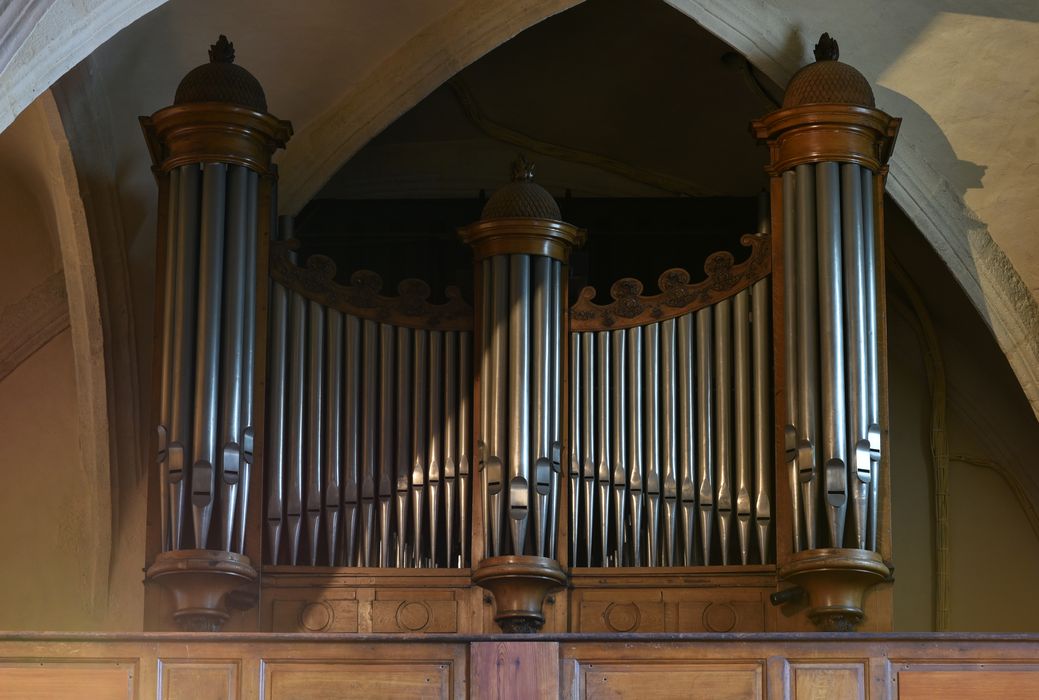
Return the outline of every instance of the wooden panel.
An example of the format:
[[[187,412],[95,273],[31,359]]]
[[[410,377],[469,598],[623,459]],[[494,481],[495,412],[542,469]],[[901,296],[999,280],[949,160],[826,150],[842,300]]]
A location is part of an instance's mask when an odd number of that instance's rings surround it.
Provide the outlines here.
[[[417,661],[410,663],[387,663],[375,660],[298,662],[274,661],[262,664],[262,697],[268,700],[327,700],[350,697],[373,698],[445,698],[457,695],[452,664],[448,662]]]
[[[214,662],[204,662],[188,660],[175,660],[159,659],[159,688],[158,697],[164,700],[227,700],[239,698],[240,665],[238,661]]]
[[[659,632],[668,631],[665,618],[666,611],[661,590],[620,589],[618,590],[582,591],[578,598],[574,632]]]
[[[82,700],[87,697],[93,700],[123,700],[134,697],[134,687],[135,665],[131,663],[103,662],[84,664],[72,662],[42,662],[38,663],[24,663],[0,664],[0,700]]]
[[[584,698],[642,698],[651,697],[655,700],[687,699],[694,700],[746,700],[750,698],[763,698],[763,668],[760,664],[738,663],[686,663],[642,661],[633,661],[624,663],[580,663],[576,673],[577,696]]]
[[[1039,670],[1027,671],[999,670],[923,671],[905,671],[898,674],[898,700],[920,700],[936,698],[955,698],[959,700],[979,700],[993,698],[1004,700],[1032,700],[1039,697]]]
[[[745,591],[734,589],[721,591],[692,590],[678,594],[678,632],[747,632],[766,630],[765,602],[765,594],[757,591]]]
[[[471,679],[470,684],[471,697],[475,699],[520,700],[557,697],[559,693],[559,650],[557,642],[474,642],[471,647],[470,656]]]
[[[791,667],[794,677],[794,697],[798,700],[830,700],[834,698],[845,700],[866,700],[865,681],[865,664],[821,664],[793,663]]]
[[[413,632],[436,633],[455,633],[458,629],[457,619],[458,605],[454,600],[425,600],[421,599],[376,600],[372,604],[372,632],[377,633],[406,633]]]
[[[358,631],[358,601],[353,599],[326,599],[304,600],[279,598],[273,601],[272,610],[272,632],[345,632],[352,633]]]

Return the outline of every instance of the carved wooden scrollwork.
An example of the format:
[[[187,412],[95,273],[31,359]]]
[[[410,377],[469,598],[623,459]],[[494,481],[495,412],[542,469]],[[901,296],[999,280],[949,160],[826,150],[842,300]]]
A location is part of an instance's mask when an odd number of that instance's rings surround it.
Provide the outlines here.
[[[288,289],[331,308],[362,318],[404,327],[434,330],[472,330],[474,309],[461,297],[458,287],[450,286],[445,289],[446,303],[434,304],[429,301],[431,290],[426,282],[416,279],[404,279],[397,285],[398,296],[385,296],[381,293],[383,282],[378,274],[369,270],[358,270],[350,275],[350,285],[340,285],[335,280],[337,269],[335,262],[326,256],[312,254],[303,267],[296,265],[289,257],[290,252],[298,246],[298,241],[276,241],[270,245],[270,277]]]
[[[670,268],[658,277],[659,295],[643,295],[643,282],[633,278],[622,278],[611,286],[610,292],[613,302],[601,306],[594,302],[597,293],[594,287],[583,287],[576,302],[570,309],[571,331],[593,331],[634,327],[673,318],[705,307],[732,296],[771,273],[770,237],[765,234],[748,234],[741,237],[741,244],[751,249],[750,254],[743,262],[736,263],[733,255],[725,250],[709,256],[703,266],[707,276],[703,281],[691,285],[689,272],[680,268]]]

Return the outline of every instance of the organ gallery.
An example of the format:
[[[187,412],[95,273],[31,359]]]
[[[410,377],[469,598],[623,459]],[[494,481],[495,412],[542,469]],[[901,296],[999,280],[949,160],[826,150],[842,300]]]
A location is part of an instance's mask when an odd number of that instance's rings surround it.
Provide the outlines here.
[[[405,0],[408,11],[338,3],[256,8],[232,22],[237,7],[169,0],[75,68],[0,136],[0,211],[42,208],[38,223],[11,219],[11,264],[0,277],[0,453],[9,477],[0,505],[11,526],[3,562],[21,562],[0,590],[0,697],[905,697],[984,697],[1039,692],[1034,639],[1030,606],[1031,535],[1039,532],[1027,457],[1039,443],[1028,371],[1027,304],[995,294],[1006,281],[984,262],[1021,190],[1003,192],[1005,210],[938,207],[945,197],[993,198],[1007,159],[966,146],[958,127],[980,137],[983,119],[962,104],[948,121],[906,72],[950,35],[978,49],[947,7],[924,29],[908,23],[878,51],[874,24],[837,21],[833,7],[784,38],[743,22],[746,6],[597,0],[490,8],[467,0],[439,9]],[[50,249],[56,266],[14,314],[4,295],[37,272],[31,246]],[[947,101],[961,99],[961,78],[986,62],[968,54],[932,74]],[[1027,140],[1009,99],[1007,122],[991,121],[1026,169]],[[974,29],[1014,19],[977,10]],[[750,14],[780,23],[768,0]],[[11,388],[22,387],[15,413],[4,401]],[[964,279],[982,279],[983,299]]]
[[[606,290],[570,288],[570,253],[596,234],[563,220],[557,201],[535,181],[535,165],[519,159],[510,181],[487,198],[479,219],[457,230],[472,259],[471,296],[412,277],[387,290],[378,270],[339,271],[346,261],[301,253],[292,217],[278,215],[274,150],[291,147],[291,126],[268,113],[261,86],[234,61],[234,49],[224,36],[210,50],[211,61],[185,76],[172,106],[142,119],[160,190],[161,349],[158,378],[154,551],[148,573],[149,616],[157,628],[221,629],[236,609],[243,629],[295,631],[316,615],[326,631],[476,633],[558,631],[726,632],[890,627],[890,485],[885,392],[882,192],[899,121],[876,109],[870,85],[838,56],[837,43],[824,34],[813,62],[792,78],[781,108],[753,124],[754,135],[770,150],[769,187],[736,251],[714,251],[702,260],[667,259],[653,290],[636,278],[619,278]]]

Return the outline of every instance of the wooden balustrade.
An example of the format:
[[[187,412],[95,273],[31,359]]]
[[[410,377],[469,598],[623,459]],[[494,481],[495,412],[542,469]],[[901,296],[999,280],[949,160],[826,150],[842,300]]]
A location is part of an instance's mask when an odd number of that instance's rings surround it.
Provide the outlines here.
[[[7,633],[0,636],[0,698],[163,698],[331,698],[335,697],[526,698],[562,697],[745,698],[1000,698],[1039,698],[1039,635],[917,634],[674,634],[670,635],[582,634],[520,636],[285,634],[199,634],[161,633],[127,634]]]

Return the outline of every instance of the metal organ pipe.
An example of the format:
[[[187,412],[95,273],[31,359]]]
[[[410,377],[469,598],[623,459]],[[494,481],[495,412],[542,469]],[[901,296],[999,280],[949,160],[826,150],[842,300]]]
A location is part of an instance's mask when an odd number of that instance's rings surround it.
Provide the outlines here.
[[[868,546],[873,552],[877,550],[878,510],[881,454],[880,400],[878,313],[876,246],[876,233],[873,214],[874,198],[874,174],[867,170],[861,178],[864,246],[863,264],[864,268],[866,319],[867,326],[865,332],[867,358],[866,365],[867,374],[865,384],[867,396],[867,426],[871,460],[870,498],[868,512]]]
[[[220,449],[218,528],[220,548],[225,551],[232,550],[239,482],[244,460],[242,444],[242,394],[245,381],[243,373],[245,334],[244,326],[246,285],[248,202],[249,187],[246,169],[240,166],[231,166],[227,197],[226,264],[224,274],[223,305],[224,306],[220,371],[220,435],[218,440]]]
[[[847,371],[847,453],[850,475],[848,492],[850,497],[852,518],[852,538],[856,548],[865,549],[867,544],[869,499],[872,464],[868,432],[869,423],[868,363],[865,276],[865,257],[862,215],[863,208],[860,165],[844,164],[840,166],[844,277],[845,281],[844,313],[847,321],[846,365]]]
[[[458,462],[458,397],[459,393],[458,366],[458,334],[450,331],[444,333],[444,351],[443,374],[444,378],[443,405],[443,463],[444,519],[445,562],[448,567],[454,566],[456,532],[454,528],[457,496]]]
[[[176,242],[176,261],[173,290],[173,322],[171,344],[172,354],[170,376],[168,471],[169,489],[170,547],[175,550],[181,548],[183,535],[186,498],[190,477],[189,462],[192,446],[190,415],[193,389],[196,299],[197,289],[197,264],[199,245],[199,207],[200,169],[196,164],[180,167],[179,183],[176,189],[177,227],[171,234]]]
[[[343,466],[343,394],[345,374],[344,370],[343,313],[330,308],[327,313],[326,350],[327,366],[325,395],[327,399],[325,434],[325,461],[323,473],[324,494],[323,499],[325,518],[325,533],[327,549],[327,563],[333,567],[339,562],[341,485]]]
[[[458,415],[457,419],[458,431],[458,475],[459,533],[461,541],[459,566],[466,567],[470,559],[471,533],[470,533],[472,498],[472,490],[471,423],[472,419],[470,379],[472,375],[472,336],[470,332],[464,331],[459,334],[459,363],[458,376],[459,386]]]
[[[646,550],[647,564],[651,566],[657,566],[661,564],[659,555],[661,494],[660,429],[659,431],[660,415],[660,326],[656,323],[645,325],[644,376],[644,430],[643,434],[644,456],[644,479],[643,483],[647,546]]]
[[[832,546],[843,547],[844,523],[848,497],[846,439],[847,441],[844,358],[843,278],[841,264],[841,242],[839,180],[839,166],[835,163],[820,163],[816,167],[819,255],[820,379],[822,391],[821,412],[822,422],[820,446],[824,469],[824,484],[830,540]]]
[[[622,566],[626,565],[625,548],[625,535],[626,489],[628,480],[626,464],[628,459],[626,434],[627,424],[626,413],[627,409],[626,350],[627,333],[623,330],[610,331],[611,352],[610,383],[612,409],[610,427],[611,460],[613,465],[612,482],[612,497],[615,552],[615,566]]]
[[[734,434],[736,477],[735,489],[736,499],[736,519],[740,562],[744,565],[748,564],[751,545],[751,532],[753,475],[752,471],[753,453],[751,386],[750,307],[750,289],[743,289],[733,298],[734,326],[734,352],[735,370],[734,375],[735,429]]]
[[[396,566],[403,567],[411,564],[406,544],[408,540],[407,530],[410,496],[412,460],[413,454],[411,446],[412,432],[413,351],[414,343],[412,328],[397,328],[397,342],[396,365],[397,372],[396,463],[395,479],[396,497],[395,509],[396,515]]]
[[[311,566],[317,565],[318,547],[318,538],[323,501],[321,492],[323,452],[324,445],[325,393],[324,367],[325,361],[325,318],[324,307],[318,302],[310,300],[308,304],[307,383],[306,439],[305,496],[306,525],[308,561]]]
[[[196,548],[205,549],[207,545],[215,496],[217,436],[218,429],[219,369],[221,317],[221,294],[223,275],[226,182],[227,166],[222,163],[209,163],[204,166],[199,266],[195,387],[194,386],[193,457],[191,484],[191,497]]]
[[[379,566],[388,567],[393,565],[394,559],[391,553],[391,536],[393,525],[391,512],[396,478],[394,452],[396,439],[394,421],[394,400],[396,327],[382,322],[379,326],[379,451],[376,494],[377,494],[379,529]]]
[[[442,433],[443,393],[444,378],[443,373],[443,334],[439,331],[429,331],[429,374],[428,439],[429,445],[428,468],[428,503],[429,509],[428,529],[430,560],[432,566],[438,566],[438,542],[442,512],[440,508],[443,452]]]
[[[531,409],[538,409],[530,404],[530,256],[513,254],[510,258],[509,293],[509,348],[508,359],[509,405],[510,417],[508,430],[509,450],[509,512],[513,554],[523,554],[525,550],[528,515],[530,511],[530,439]]]
[[[259,194],[259,175],[254,171],[246,169],[247,191],[245,245],[245,271],[243,321],[242,383],[240,409],[241,414],[240,423],[241,432],[240,443],[242,452],[235,517],[234,551],[244,554],[250,488],[255,452],[255,431],[253,423],[254,407],[254,385],[256,336],[257,250],[258,246]],[[276,213],[272,206],[268,216],[272,232],[278,227]]]
[[[798,245],[799,238],[798,219],[797,174],[793,170],[782,173],[783,223],[784,299],[788,300],[784,307],[784,349],[785,396],[786,424],[784,428],[784,445],[790,493],[793,551],[800,551],[802,547],[802,506],[798,455],[800,436],[798,421],[801,416],[799,409],[799,389],[798,370],[800,365],[798,312],[800,305],[798,293],[799,279],[797,263],[799,254]]]
[[[873,212],[873,173],[859,164],[825,162],[800,166],[783,174],[784,227],[787,233],[784,248],[785,286],[786,409],[789,423],[786,433],[787,458],[796,461],[800,493],[792,493],[795,549],[823,546],[876,549],[877,476],[880,442],[877,355],[877,302]],[[820,546],[816,512],[822,497],[826,515],[825,542]],[[849,535],[845,538],[848,504],[851,512]]]
[[[678,511],[678,477],[676,464],[678,457],[677,426],[677,387],[678,379],[675,365],[676,357],[676,319],[669,319],[660,323],[661,392],[662,392],[660,435],[663,476],[662,481],[663,509],[662,516],[664,532],[663,540],[664,552],[661,563],[671,566],[676,566]]]
[[[343,422],[344,454],[342,502],[343,514],[343,561],[346,566],[357,566],[359,551],[358,547],[361,516],[361,404],[362,327],[359,317],[347,314],[344,319],[344,364],[345,368]]]
[[[678,420],[679,424],[678,439],[680,529],[682,548],[682,562],[688,566],[695,564],[696,535],[696,439],[694,402],[696,394],[694,366],[695,358],[694,315],[688,312],[677,319],[678,335],[677,349],[678,357]]]
[[[815,212],[815,166],[806,164],[796,167],[796,194],[797,202],[796,241],[797,255],[796,259],[797,279],[796,307],[797,311],[797,423],[798,431],[797,458],[798,478],[801,488],[801,503],[804,520],[804,544],[807,549],[816,549],[818,498],[818,460],[820,452],[817,441],[818,389],[818,323]]]

